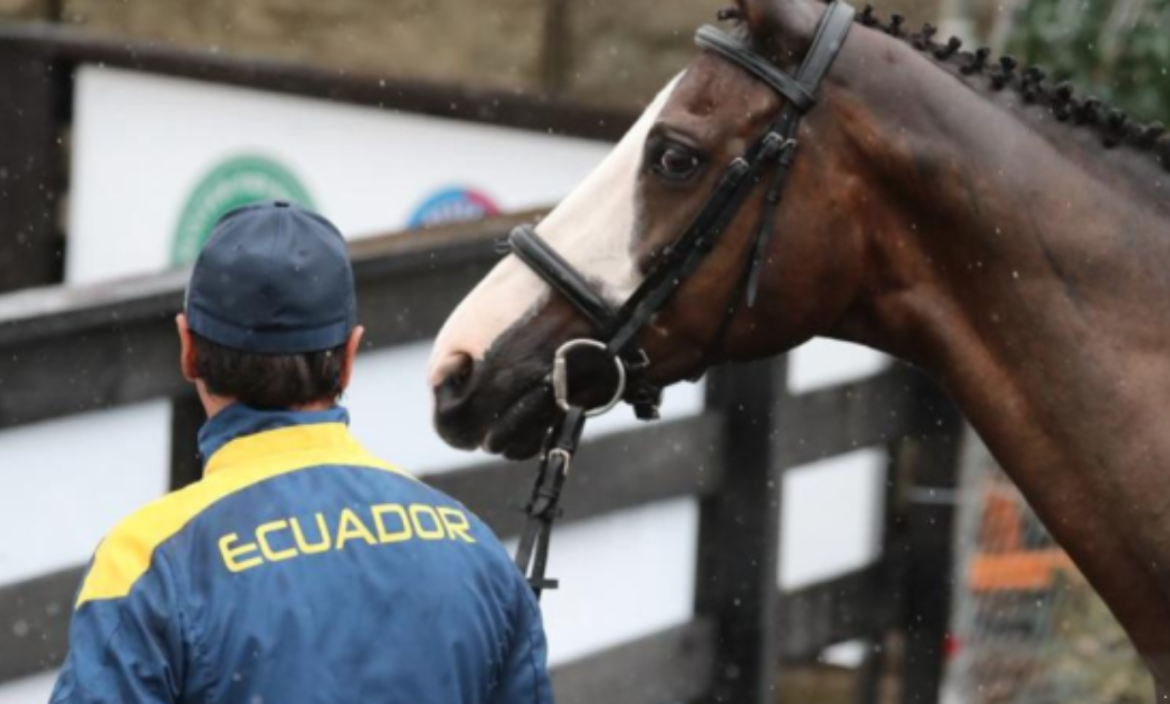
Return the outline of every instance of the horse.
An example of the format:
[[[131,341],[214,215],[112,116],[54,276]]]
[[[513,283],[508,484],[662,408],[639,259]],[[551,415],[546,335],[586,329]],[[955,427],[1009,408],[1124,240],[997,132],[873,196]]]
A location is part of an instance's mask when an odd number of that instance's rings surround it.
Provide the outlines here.
[[[1140,124],[1113,107],[1047,79],[1041,69],[937,39],[933,26],[911,32],[898,14],[883,20],[868,6],[857,17],[794,140],[796,152],[782,200],[767,232],[754,301],[741,301],[769,195],[763,187],[752,190],[703,261],[638,332],[636,343],[646,356],[639,374],[662,386],[692,376],[712,364],[778,355],[819,336],[866,345],[907,361],[938,380],[1121,623],[1153,677],[1158,701],[1170,701],[1170,438],[1163,428],[1170,393],[1170,140],[1161,124]],[[724,54],[707,49],[667,85],[599,167],[537,225],[537,233],[612,307],[629,299],[701,209],[729,167],[786,105],[786,99]],[[560,416],[547,380],[554,353],[565,341],[597,335],[586,315],[515,256],[506,256],[455,309],[435,341],[429,373],[437,432],[450,444],[522,458],[539,453],[544,430]],[[780,69],[791,70],[806,56],[828,7],[818,0],[738,0],[719,15],[741,40]],[[604,376],[604,365],[579,370],[578,388]]]

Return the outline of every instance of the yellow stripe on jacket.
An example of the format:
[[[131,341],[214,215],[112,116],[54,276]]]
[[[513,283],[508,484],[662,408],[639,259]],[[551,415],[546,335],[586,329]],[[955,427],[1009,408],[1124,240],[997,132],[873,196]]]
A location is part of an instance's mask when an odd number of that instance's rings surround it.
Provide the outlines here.
[[[227,444],[212,456],[201,481],[149,504],[118,525],[99,546],[78,598],[76,608],[90,601],[121,598],[129,594],[136,582],[148,571],[155,550],[216,502],[267,479],[304,469],[325,465],[342,465],[384,470],[414,480],[409,474],[372,456],[359,445],[342,422],[287,427],[240,438]]]

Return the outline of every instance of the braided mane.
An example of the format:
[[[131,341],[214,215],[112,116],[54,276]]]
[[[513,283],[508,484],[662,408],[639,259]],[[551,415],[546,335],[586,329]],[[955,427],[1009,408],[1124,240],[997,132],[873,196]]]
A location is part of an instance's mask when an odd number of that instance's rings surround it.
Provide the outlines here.
[[[963,41],[953,36],[943,44],[934,40],[938,29],[928,22],[917,32],[907,33],[904,16],[894,13],[885,24],[878,18],[872,5],[867,5],[856,17],[856,22],[907,42],[920,52],[926,53],[939,61],[957,65],[964,77],[985,76],[992,91],[1016,90],[1026,104],[1045,106],[1057,121],[1097,131],[1106,150],[1126,145],[1153,155],[1166,170],[1170,172],[1170,134],[1162,122],[1142,123],[1132,120],[1123,110],[1091,96],[1079,97],[1073,85],[1067,81],[1054,84],[1048,82],[1045,70],[1038,66],[1030,66],[1020,70],[1018,60],[1007,54],[993,62],[990,49],[983,47],[973,52],[962,50]],[[738,8],[727,8],[718,13],[719,20],[742,20]]]

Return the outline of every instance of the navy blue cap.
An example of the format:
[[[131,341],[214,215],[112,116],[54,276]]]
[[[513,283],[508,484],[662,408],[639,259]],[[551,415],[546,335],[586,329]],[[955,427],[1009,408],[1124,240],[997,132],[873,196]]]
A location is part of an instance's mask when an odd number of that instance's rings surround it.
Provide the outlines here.
[[[356,324],[356,300],[352,270],[343,237],[334,225],[319,215],[283,201],[257,203],[233,210],[221,218],[196,261],[187,292],[185,307],[189,328],[202,337],[229,348],[263,354],[286,355],[331,349],[344,343]]]

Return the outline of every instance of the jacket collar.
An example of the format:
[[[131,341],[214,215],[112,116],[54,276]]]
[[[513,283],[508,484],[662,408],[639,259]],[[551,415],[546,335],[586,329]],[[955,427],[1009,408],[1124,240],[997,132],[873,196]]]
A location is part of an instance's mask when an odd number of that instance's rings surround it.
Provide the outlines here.
[[[318,440],[325,443],[349,437],[345,427],[349,422],[348,412],[340,406],[320,411],[262,410],[252,408],[240,403],[234,403],[222,410],[204,424],[198,435],[199,452],[208,473],[212,470],[212,464],[222,464],[216,457],[217,453],[221,453],[234,441],[247,437],[279,430],[303,426],[325,426],[318,429],[323,432],[302,434],[306,440]]]

